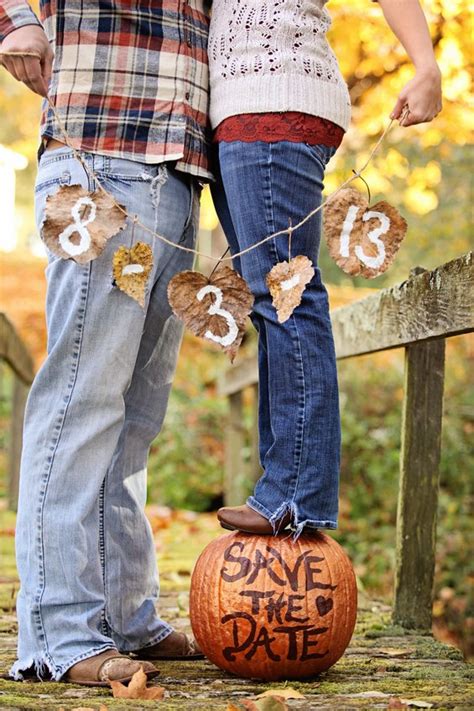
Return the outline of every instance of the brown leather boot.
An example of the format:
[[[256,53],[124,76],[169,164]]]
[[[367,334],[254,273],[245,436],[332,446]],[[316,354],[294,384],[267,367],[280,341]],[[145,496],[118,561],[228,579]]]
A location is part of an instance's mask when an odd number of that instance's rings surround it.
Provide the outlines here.
[[[259,535],[274,535],[274,530],[269,520],[246,505],[235,507],[225,507],[218,510],[217,515],[219,521],[222,527],[229,530],[238,530],[248,533],[253,533]],[[275,528],[276,531],[280,531],[286,528],[291,520],[291,515],[288,511],[278,523]]]
[[[142,659],[189,661],[205,658],[203,654],[195,640],[189,637],[184,633],[173,631],[160,643],[139,649],[132,653]]]
[[[119,654],[117,650],[109,649],[104,652],[81,661],[71,667],[66,673],[62,679],[62,681],[81,685],[107,687],[110,681],[119,681],[123,683],[128,683],[141,666],[148,679],[158,676],[159,672],[150,662],[135,660],[123,655]]]

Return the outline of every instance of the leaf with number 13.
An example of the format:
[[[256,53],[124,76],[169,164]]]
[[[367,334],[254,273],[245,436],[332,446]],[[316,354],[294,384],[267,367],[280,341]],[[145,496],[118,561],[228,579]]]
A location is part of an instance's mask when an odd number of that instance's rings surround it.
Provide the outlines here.
[[[373,278],[387,270],[393,261],[407,230],[407,223],[397,210],[386,201],[382,201],[370,207],[366,199],[359,191],[352,188],[347,188],[340,191],[336,197],[330,200],[324,210],[324,232],[330,255],[343,271],[353,276],[359,275],[368,278]]]

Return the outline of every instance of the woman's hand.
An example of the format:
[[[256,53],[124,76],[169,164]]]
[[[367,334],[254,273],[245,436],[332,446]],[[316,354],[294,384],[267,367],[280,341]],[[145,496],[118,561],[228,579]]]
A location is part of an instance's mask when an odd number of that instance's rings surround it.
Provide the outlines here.
[[[36,25],[28,25],[15,30],[6,36],[0,46],[0,51],[18,53],[13,56],[6,55],[0,56],[0,62],[14,78],[23,83],[36,93],[46,97],[51,76],[53,53],[44,30]],[[22,52],[32,53],[38,56],[20,56]]]
[[[442,105],[441,74],[437,65],[425,70],[418,70],[413,78],[405,85],[400,93],[396,104],[391,114],[391,119],[400,119],[400,125],[405,126],[409,126],[431,121],[441,111]],[[406,106],[409,110],[404,110]]]

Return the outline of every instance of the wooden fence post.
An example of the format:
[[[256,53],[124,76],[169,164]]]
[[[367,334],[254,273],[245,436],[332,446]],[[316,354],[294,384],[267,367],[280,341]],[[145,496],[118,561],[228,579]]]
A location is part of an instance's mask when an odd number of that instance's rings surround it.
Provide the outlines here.
[[[228,394],[229,410],[229,416],[228,425],[226,431],[226,442],[225,451],[226,455],[225,470],[225,479],[224,495],[225,505],[230,506],[241,505],[245,500],[245,473],[243,465],[242,451],[244,446],[244,436],[245,432],[243,422],[242,395],[242,390]]]
[[[432,604],[436,541],[436,525],[437,517],[444,375],[445,339],[407,346],[405,354],[405,385],[402,424],[402,438],[400,468],[400,480],[397,515],[395,592],[393,621],[403,627],[430,630],[432,619]]]
[[[252,393],[253,397],[252,402],[252,420],[250,434],[250,479],[249,484],[253,485],[258,479],[262,473],[262,469],[260,464],[259,445],[258,411],[258,383],[252,385]]]

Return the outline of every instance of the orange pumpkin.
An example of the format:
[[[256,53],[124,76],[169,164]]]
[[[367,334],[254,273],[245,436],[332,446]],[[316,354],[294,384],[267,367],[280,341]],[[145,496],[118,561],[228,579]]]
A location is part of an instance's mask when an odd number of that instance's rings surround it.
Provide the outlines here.
[[[326,670],[341,657],[350,641],[356,621],[357,595],[355,576],[349,559],[338,543],[320,531],[310,535],[303,534],[295,543],[287,533],[273,537],[253,535],[235,532],[221,536],[210,543],[201,554],[196,564],[191,581],[190,613],[193,632],[205,655],[220,668],[242,677],[272,680],[305,678]]]

